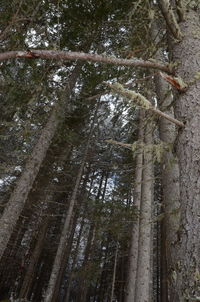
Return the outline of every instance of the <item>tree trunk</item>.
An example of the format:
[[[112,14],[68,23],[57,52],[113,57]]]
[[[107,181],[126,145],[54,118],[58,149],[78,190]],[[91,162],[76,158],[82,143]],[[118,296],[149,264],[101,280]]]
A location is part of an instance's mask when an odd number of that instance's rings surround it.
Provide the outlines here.
[[[49,282],[48,286],[44,300],[44,302],[48,302],[52,301],[52,299],[54,292],[56,284],[56,281],[59,275],[60,268],[62,263],[63,255],[67,242],[69,234],[70,223],[72,218],[73,213],[76,202],[77,195],[85,165],[88,154],[88,150],[90,145],[94,127],[97,114],[98,107],[98,103],[96,109],[94,116],[89,135],[81,165],[79,169],[75,185],[70,202],[70,203],[65,221],[60,239],[59,245],[57,251],[54,262]]]
[[[113,302],[114,300],[114,294],[115,286],[116,274],[117,262],[118,258],[118,254],[119,246],[117,242],[115,253],[114,264],[113,273],[112,284],[111,291],[111,295],[110,302]]]
[[[177,159],[170,149],[174,142],[177,133],[174,125],[165,119],[160,119],[159,123],[160,137],[161,140],[166,143],[169,148],[163,153],[162,168],[162,175],[161,173],[162,180],[163,204],[165,216],[161,223],[165,225],[162,226],[162,251],[161,257],[164,257],[165,253],[171,267],[173,256],[173,245],[176,238],[176,233],[179,227],[179,223],[180,218],[179,211],[180,203],[179,180],[179,167]],[[173,116],[173,112],[172,108],[167,110],[171,104],[173,100],[172,94],[170,88],[166,82],[164,83],[162,79],[159,76],[156,80],[156,91],[160,101],[162,102],[162,109],[169,115]],[[161,285],[163,290],[167,293],[167,272],[166,270],[166,275],[162,275]],[[162,266],[161,268],[162,272],[164,269]],[[163,258],[162,263],[165,262]]]
[[[71,268],[68,280],[68,283],[64,300],[64,302],[69,302],[71,286],[73,279],[73,275],[76,264],[79,248],[80,243],[83,230],[85,223],[85,213],[87,208],[85,204],[85,206],[83,216],[80,224],[80,228],[78,236],[76,243],[76,245],[75,249],[73,253],[72,262]]]
[[[34,181],[39,171],[41,165],[44,159],[52,139],[56,131],[59,121],[57,109],[53,109],[53,111],[45,127],[42,131],[41,135],[36,145],[33,150],[32,154],[27,163],[21,176],[16,185],[16,187],[11,196],[7,204],[2,216],[0,220],[0,259],[3,254],[13,230],[18,219],[23,209],[25,203]]]
[[[23,283],[21,287],[19,298],[22,299],[22,298],[27,299],[29,296],[30,289],[31,289],[35,273],[35,270],[41,253],[44,242],[45,237],[47,228],[48,226],[49,219],[47,218],[44,224],[44,221],[37,241],[37,242],[32,255],[30,261]]]
[[[134,300],[135,292],[136,277],[137,267],[138,249],[139,231],[139,217],[141,198],[141,190],[142,178],[143,154],[143,150],[141,147],[137,154],[136,161],[135,181],[134,194],[134,205],[138,211],[137,215],[138,215],[136,220],[134,224],[133,225],[132,231],[131,242],[129,258],[129,265],[127,281],[127,286],[126,293],[125,302],[131,302]],[[138,143],[142,144],[143,140],[144,132],[143,122],[144,118],[144,110],[140,110],[139,117],[139,122]]]
[[[200,170],[199,165],[200,161],[199,157],[200,143],[200,133],[199,129],[200,113],[199,99],[200,85],[199,79],[195,81],[195,76],[199,76],[200,66],[200,45],[199,30],[200,26],[199,13],[200,6],[199,1],[193,2],[187,8],[187,13],[185,21],[179,24],[184,35],[183,39],[180,43],[172,42],[173,61],[179,62],[177,69],[177,74],[187,82],[194,81],[188,88],[186,92],[180,93],[177,97],[175,108],[175,112],[178,118],[185,123],[185,127],[179,131],[176,148],[180,165],[180,201],[181,221],[179,230],[174,235],[176,242],[174,242],[173,267],[171,267],[170,284],[170,302],[199,300],[200,294],[199,279],[200,281],[200,242],[199,238],[200,230],[199,216],[200,202]]]
[[[152,281],[151,258],[152,236],[152,227],[151,223],[152,213],[153,187],[153,157],[151,148],[147,148],[146,151],[144,148],[144,164],[142,178],[141,204],[140,211],[139,237],[138,250],[138,255],[137,270],[135,292],[135,301],[140,302],[146,302],[151,301],[151,285]],[[146,126],[145,133],[145,146],[151,146],[153,141],[152,135],[153,131],[153,126],[152,115]]]
[[[38,141],[33,150],[32,154],[27,162],[25,167],[7,204],[0,220],[0,259],[3,254],[13,230],[20,215],[23,209],[24,205],[31,190],[34,182],[36,178],[42,163],[46,155],[46,153],[57,130],[59,122],[63,114],[64,108],[56,106],[53,110],[46,125],[43,130]],[[80,66],[78,64],[73,71],[71,75],[67,86],[66,87],[66,92],[70,93],[75,84],[79,74],[80,70]]]

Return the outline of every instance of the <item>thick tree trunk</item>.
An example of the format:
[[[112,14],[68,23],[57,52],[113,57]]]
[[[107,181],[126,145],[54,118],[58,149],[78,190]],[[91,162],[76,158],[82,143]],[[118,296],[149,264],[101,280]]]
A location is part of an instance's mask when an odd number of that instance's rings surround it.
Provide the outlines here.
[[[160,222],[161,226],[161,231],[160,262],[160,298],[162,302],[168,302],[168,284],[167,280],[169,273],[169,268],[172,264],[173,258],[173,246],[176,236],[174,235],[177,231],[179,227],[180,216],[179,213],[180,202],[179,181],[179,169],[178,160],[172,152],[173,145],[177,134],[177,130],[174,124],[163,118],[159,118],[159,124],[160,140],[166,144],[166,146],[163,153],[161,165],[162,198],[162,210],[164,214],[164,219]],[[169,116],[174,117],[173,102],[174,99],[170,85],[165,81],[162,78],[158,73],[154,78],[156,92],[159,109],[164,112]],[[151,28],[151,35],[156,44],[160,43],[162,38],[160,28],[161,24],[161,20],[153,20]],[[156,60],[165,61],[166,59],[163,48],[159,48],[155,55]]]
[[[200,133],[199,129],[200,113],[200,80],[198,79],[193,84],[189,85],[188,89],[185,93],[181,93],[177,98],[175,108],[175,112],[178,118],[185,122],[185,127],[179,131],[176,148],[180,164],[180,200],[181,222],[180,227],[176,234],[176,241],[174,244],[174,265],[171,269],[170,282],[170,302],[199,300],[200,294],[199,279],[200,281],[200,242],[199,238],[200,230],[199,214],[200,206],[200,170],[199,166],[200,162],[199,152],[200,148]],[[180,24],[184,37],[182,41],[178,43],[172,42],[173,61],[179,62],[177,70],[179,76],[183,78],[185,82],[190,82],[194,80],[195,75],[199,75],[200,67],[200,37],[199,33],[200,23],[199,15],[200,5],[199,1],[194,1],[188,8],[185,21]]]
[[[180,218],[180,208],[179,175],[179,167],[177,159],[172,152],[172,147],[174,143],[177,133],[174,125],[165,119],[160,119],[159,124],[160,135],[160,139],[166,144],[167,148],[163,153],[162,168],[162,186],[164,214],[165,214],[163,221],[161,221],[162,227],[162,250],[161,257],[167,257],[168,268],[161,267],[161,272],[166,272],[161,277],[161,287],[162,293],[166,299],[161,301],[167,301],[167,277],[171,266],[174,266],[173,261],[174,257],[173,253],[174,253],[173,245],[176,240],[176,234],[179,228]],[[173,116],[173,109],[169,108],[173,101],[173,97],[170,88],[167,83],[163,81],[160,77],[156,77],[156,90],[159,100],[162,104],[162,110],[168,114]],[[162,264],[166,263],[166,259],[162,259]]]
[[[136,277],[135,296],[135,301],[140,302],[146,302],[151,301],[151,296],[152,292],[151,288],[152,278],[151,262],[152,232],[152,227],[151,223],[152,215],[153,188],[153,159],[152,150],[148,148],[149,149],[144,150],[144,163],[142,179],[141,203],[140,212],[139,236],[138,251],[137,273]],[[145,145],[151,146],[153,142],[152,134],[153,132],[153,121],[149,120],[145,130]]]
[[[138,211],[138,216],[133,226],[132,231],[131,242],[129,258],[129,264],[127,280],[127,286],[126,293],[125,302],[131,302],[134,300],[135,292],[136,277],[137,267],[138,249],[139,231],[139,217],[141,198],[141,189],[142,179],[143,157],[143,150],[141,147],[137,154],[136,161],[135,181],[134,194],[134,205]],[[143,124],[144,120],[144,110],[140,110],[139,117],[138,143],[142,144],[143,140],[144,132],[144,128]]]
[[[41,135],[36,145],[33,150],[32,154],[27,163],[21,176],[16,185],[15,189],[11,195],[10,199],[7,204],[2,216],[0,220],[0,258],[3,254],[13,230],[18,219],[23,209],[25,203],[34,181],[39,171],[41,165],[44,159],[52,139],[56,131],[58,125],[59,119],[58,113],[56,109],[54,109],[45,127],[42,131]]]
[[[56,133],[58,127],[59,121],[63,115],[64,109],[60,106],[56,106],[53,110],[46,125],[43,130],[37,143],[35,146],[31,155],[25,166],[25,167],[7,204],[2,216],[0,220],[0,259],[4,252],[10,237],[18,219],[23,209],[24,205],[31,190],[45,156],[53,138]],[[66,92],[70,93],[75,84],[80,72],[80,65],[77,65],[73,71],[69,79],[68,83],[66,87]]]

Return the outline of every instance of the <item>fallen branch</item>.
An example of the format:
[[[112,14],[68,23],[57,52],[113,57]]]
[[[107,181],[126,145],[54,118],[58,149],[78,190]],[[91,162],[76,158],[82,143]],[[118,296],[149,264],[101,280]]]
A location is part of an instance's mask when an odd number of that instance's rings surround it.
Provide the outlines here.
[[[108,86],[115,92],[121,95],[122,96],[127,98],[133,101],[138,105],[143,108],[147,110],[150,110],[158,115],[163,117],[168,120],[177,125],[180,127],[184,127],[184,126],[183,122],[179,121],[176,119],[164,113],[158,109],[152,106],[151,102],[148,101],[144,96],[139,93],[134,92],[124,88],[122,84],[116,83],[112,84],[106,83],[104,83]]]
[[[51,50],[37,50],[33,50],[23,51],[12,51],[0,53],[0,61],[6,60],[14,58],[39,58],[46,59],[69,60],[79,60],[103,63],[117,65],[137,67],[142,67],[155,69],[163,71],[168,73],[173,74],[173,68],[169,65],[164,65],[159,62],[153,61],[145,61],[141,59],[124,59],[95,54],[86,53],[80,52],[71,52]]]

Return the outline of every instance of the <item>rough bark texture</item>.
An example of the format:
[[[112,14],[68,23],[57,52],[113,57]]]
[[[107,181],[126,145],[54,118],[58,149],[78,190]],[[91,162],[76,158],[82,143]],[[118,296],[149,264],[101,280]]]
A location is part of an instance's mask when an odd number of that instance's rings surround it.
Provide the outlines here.
[[[177,159],[172,152],[172,147],[174,143],[177,133],[174,125],[165,119],[160,119],[159,123],[160,139],[167,144],[166,145],[167,149],[163,152],[163,158],[161,166],[162,170],[162,185],[163,199],[162,199],[165,216],[161,223],[163,224],[162,229],[162,251],[161,255],[162,259],[161,273],[165,271],[165,274],[162,274],[161,279],[161,290],[162,294],[166,297],[167,289],[167,277],[170,272],[170,267],[174,266],[173,259],[174,261],[174,252],[173,245],[177,238],[177,232],[179,228],[180,220],[180,202],[179,179],[179,167]],[[173,97],[169,86],[161,77],[157,76],[155,81],[156,85],[156,91],[163,110],[169,115],[173,115],[173,110],[170,106],[173,101]],[[166,260],[162,258],[166,255],[167,261],[168,266],[166,270],[163,266]]]
[[[153,180],[153,159],[152,150],[144,151],[144,162],[142,184],[140,216],[139,235],[138,258],[137,271],[135,293],[135,301],[140,302],[147,302],[151,301],[151,284],[152,280],[151,271],[151,255],[152,229],[151,222],[152,214]],[[152,120],[150,120],[145,130],[145,145],[152,145],[152,138],[153,124]]]
[[[53,137],[56,131],[59,120],[58,114],[56,109],[54,109],[45,127],[42,131],[41,135],[23,171],[21,176],[16,185],[15,189],[11,195],[10,199],[7,204],[2,216],[0,220],[0,259],[3,254],[13,230],[26,201],[28,195],[31,189],[35,179],[39,171],[41,165],[45,157],[50,144]]]
[[[113,275],[112,281],[111,294],[110,302],[113,302],[114,298],[115,287],[116,273],[117,264],[118,258],[118,254],[119,246],[117,242],[117,244],[115,254],[114,262]]]
[[[49,219],[46,219],[46,220],[41,228],[37,242],[30,260],[30,262],[26,272],[25,278],[24,278],[22,286],[21,286],[19,298],[22,299],[22,298],[27,299],[34,280],[36,267],[41,253],[45,238],[46,232],[48,225]]]
[[[200,147],[200,133],[199,129],[200,113],[200,80],[198,80],[193,84],[189,88],[185,93],[180,94],[177,98],[175,112],[179,119],[185,122],[185,128],[179,132],[176,148],[180,164],[180,198],[181,220],[181,226],[178,232],[178,239],[174,246],[176,254],[176,264],[171,271],[170,281],[174,289],[170,294],[170,301],[174,302],[185,301],[199,300],[200,294],[200,239],[199,241],[200,227],[199,215],[200,207],[200,157],[199,153]],[[200,13],[198,8],[199,0],[195,6],[193,0],[194,9],[190,7],[188,9],[185,22],[181,22],[181,29],[184,35],[184,39],[179,43],[173,43],[172,48],[174,59],[180,63],[177,69],[178,74],[186,81],[193,81],[196,73],[200,71],[200,18],[199,20]]]
[[[7,204],[2,216],[0,220],[0,259],[3,254],[13,230],[18,219],[23,209],[25,203],[30,192],[34,182],[38,174],[41,165],[46,155],[47,151],[50,146],[52,139],[56,133],[59,123],[62,118],[64,112],[64,108],[57,105],[53,110],[46,125],[43,130],[38,141],[33,150],[32,154],[27,162],[23,172],[17,183],[15,188]],[[77,64],[71,74],[69,80],[66,85],[65,94],[70,94],[73,87],[74,87],[82,66],[81,64]],[[63,100],[61,100],[64,107],[67,104],[63,104]]]
[[[78,191],[85,165],[88,153],[89,145],[90,147],[90,142],[92,135],[95,121],[98,108],[98,104],[97,107],[94,117],[93,122],[91,126],[89,135],[83,158],[78,173],[75,185],[70,202],[67,214],[61,235],[59,244],[55,258],[51,274],[48,286],[45,297],[44,302],[51,302],[53,297],[54,291],[61,266],[63,258],[63,254],[65,250],[68,240],[69,234],[70,224],[73,214],[74,209],[76,202]]]
[[[41,58],[46,59],[69,60],[77,60],[97,62],[116,65],[130,66],[150,68],[154,69],[158,69],[169,73],[173,73],[173,70],[168,66],[163,65],[156,62],[146,61],[145,61],[141,59],[121,59],[113,57],[87,53],[81,52],[70,52],[50,50],[33,50],[29,51],[13,51],[2,53],[0,53],[0,61],[7,60],[13,58]]]
[[[46,295],[44,301],[48,302],[52,301],[53,296],[59,274],[61,267],[64,252],[66,248],[67,243],[69,236],[70,224],[72,217],[75,204],[77,196],[78,190],[82,176],[83,170],[85,165],[86,157],[86,153],[81,164],[77,177],[76,182],[73,193],[71,198],[69,207],[65,222],[60,239],[59,245],[57,251],[54,262],[49,282]],[[88,149],[87,147],[86,150]]]
[[[133,226],[132,230],[131,243],[129,259],[129,268],[127,280],[127,286],[126,293],[125,302],[131,302],[134,300],[135,290],[136,275],[137,269],[138,247],[139,227],[139,216],[138,216],[136,221]],[[138,154],[136,158],[135,184],[134,193],[134,204],[139,213],[140,209],[141,197],[142,172],[143,158],[143,151],[141,147],[141,150],[138,150]],[[144,116],[144,110],[141,110],[140,113],[139,129],[138,138],[138,142],[142,144],[143,140],[144,130],[143,124]]]

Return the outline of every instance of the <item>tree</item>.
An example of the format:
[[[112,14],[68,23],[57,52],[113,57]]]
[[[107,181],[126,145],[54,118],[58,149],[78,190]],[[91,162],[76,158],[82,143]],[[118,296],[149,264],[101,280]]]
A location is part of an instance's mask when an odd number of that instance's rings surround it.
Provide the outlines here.
[[[17,221],[26,201],[28,195],[31,189],[37,175],[39,171],[41,165],[46,155],[46,153],[56,132],[59,122],[62,117],[63,108],[57,105],[53,110],[46,125],[41,134],[40,138],[34,148],[30,158],[26,165],[25,169],[19,179],[15,189],[12,194],[0,220],[1,229],[0,254],[1,258],[5,249],[14,227]],[[77,75],[77,68],[75,68],[71,76],[71,81],[69,80],[66,91],[70,93],[69,88],[75,86],[76,80],[79,75],[79,67]]]
[[[136,279],[138,259],[138,252],[139,230],[139,216],[141,205],[141,190],[142,180],[143,158],[143,149],[142,147],[144,139],[144,127],[143,123],[144,117],[144,112],[142,109],[139,114],[139,121],[138,138],[137,142],[138,142],[138,149],[136,157],[136,164],[135,179],[134,194],[135,200],[134,204],[138,212],[138,216],[136,221],[133,225],[132,230],[132,237],[131,237],[129,261],[130,261],[129,265],[127,283],[126,296],[126,300],[124,301],[128,302],[133,300],[135,296],[135,291]]]
[[[124,255],[127,251],[129,236],[124,236],[124,228],[134,227],[133,222],[135,215],[127,169],[133,169],[134,162],[129,163],[128,151],[119,151],[120,147],[132,149],[137,121],[135,105],[145,110],[145,116],[153,116],[154,120],[160,124],[160,137],[164,142],[160,143],[157,131],[154,138],[163,148],[163,163],[155,165],[156,175],[161,175],[162,180],[157,180],[155,197],[160,194],[161,182],[165,216],[155,217],[157,226],[159,218],[164,228],[162,232],[162,240],[166,245],[162,245],[157,257],[164,251],[164,257],[158,270],[166,269],[162,281],[168,276],[168,285],[163,292],[163,299],[171,301],[198,300],[200,296],[199,289],[199,262],[200,246],[198,238],[199,231],[199,170],[198,166],[200,138],[198,129],[199,103],[199,16],[200,6],[199,1],[170,0],[148,1],[104,1],[95,1],[83,2],[70,0],[66,3],[49,1],[35,1],[36,9],[34,14],[31,7],[20,1],[18,10],[14,15],[10,5],[3,3],[3,21],[1,25],[2,49],[0,55],[2,70],[1,77],[3,89],[0,96],[7,108],[1,113],[3,133],[7,135],[18,133],[13,124],[20,129],[28,122],[30,106],[28,97],[18,91],[15,83],[24,81],[27,92],[28,83],[39,83],[36,69],[43,71],[45,79],[42,92],[33,94],[42,96],[42,100],[34,101],[31,108],[39,112],[35,116],[31,113],[37,132],[42,128],[40,137],[36,145],[36,134],[22,135],[14,140],[16,146],[21,140],[25,147],[20,149],[20,153],[34,150],[23,171],[24,161],[13,156],[12,173],[5,169],[1,185],[6,193],[2,199],[4,204],[9,192],[13,192],[0,221],[0,247],[2,256],[10,237],[20,249],[12,249],[13,256],[17,256],[23,243],[25,252],[30,253],[30,242],[34,232],[29,223],[25,227],[27,231],[22,231],[18,220],[23,209],[25,214],[28,207],[26,201],[38,179],[38,174],[53,138],[63,137],[65,125],[70,125],[74,137],[67,137],[74,147],[68,164],[72,179],[77,173],[90,119],[86,116],[91,114],[90,105],[85,102],[85,112],[79,104],[88,100],[92,104],[98,95],[103,103],[95,132],[91,138],[93,148],[87,150],[90,157],[88,161],[94,178],[91,189],[87,180],[84,193],[90,192],[90,210],[84,214],[83,229],[79,238],[81,250],[74,258],[75,264],[71,265],[72,256],[69,257],[63,279],[60,296],[64,295],[66,279],[70,274],[70,267],[74,268],[76,273],[66,298],[73,299],[83,292],[83,300],[104,300],[115,296],[120,302],[124,299],[116,284],[124,284],[125,276],[119,281],[121,259],[126,259]],[[128,291],[134,286],[135,301],[151,301],[155,295],[149,287],[152,280],[152,207],[153,185],[152,181],[153,161],[153,149],[158,157],[161,153],[152,140],[152,120],[147,118],[146,122],[143,167],[142,175],[140,216],[138,243],[138,253],[136,277],[130,277]],[[53,267],[58,271],[64,257],[55,256],[55,247],[50,243],[60,237],[62,223],[58,216],[46,231],[48,245],[41,246],[43,241],[39,240],[41,252],[31,297],[32,300],[41,300],[42,294],[48,283],[49,270],[54,260],[59,262]],[[62,89],[66,84],[67,75],[71,74],[74,66],[79,66],[79,70],[73,78],[69,92],[71,96],[67,111],[63,102],[58,109],[51,111],[50,118],[45,128],[40,121],[46,101],[48,113],[52,107],[50,92],[56,87]],[[52,201],[63,204],[81,182],[80,176],[77,186],[66,184],[68,177],[57,177],[60,171],[67,174],[67,170],[55,157],[54,172],[51,181],[57,183],[57,188],[61,190],[67,185],[63,194],[52,194]],[[16,277],[12,277],[12,271],[0,282],[1,286],[12,284],[10,291],[17,293],[24,272],[17,273],[18,264],[13,271]],[[94,203],[99,177],[103,173],[107,174],[103,201],[99,203]],[[57,274],[50,278],[48,301],[52,301],[54,293]],[[66,225],[64,234],[68,233],[69,221],[75,205],[74,196],[66,218]],[[12,186],[16,177],[14,171],[20,161],[21,174],[13,191]],[[12,149],[5,138],[6,145],[1,148],[1,158],[9,158],[2,153]],[[152,42],[151,26],[155,20],[159,22],[155,26],[157,31]],[[165,80],[173,86],[174,99],[165,91],[170,89]],[[111,136],[112,140],[106,141],[115,145],[107,152],[108,146],[103,141]],[[126,218],[125,210],[129,209],[132,215],[130,225]],[[4,102],[9,88],[9,82],[12,87],[8,103]],[[79,224],[84,213],[80,210],[79,217],[73,222]],[[87,275],[86,282],[80,287],[77,282]],[[148,94],[143,87],[148,86],[145,81],[150,82],[151,90]],[[157,97],[152,82],[152,77],[156,78]],[[58,253],[64,252],[62,248],[66,243],[63,238]],[[57,103],[59,93],[55,92],[53,104]],[[170,164],[177,154],[178,160],[171,168]],[[54,208],[54,215],[62,214],[60,205],[58,211]],[[180,222],[178,208],[179,192],[180,187]],[[57,110],[65,116],[59,121]],[[11,122],[8,131],[5,130],[7,120]],[[39,217],[39,203],[37,203],[36,216]],[[153,101],[159,102],[159,109],[153,105]],[[83,182],[85,177],[83,166],[81,175]],[[131,106],[132,118],[127,113]],[[87,64],[78,63],[74,64],[77,59]],[[2,273],[6,271],[6,266],[2,265]],[[24,44],[28,45],[29,49],[24,51]],[[41,189],[45,189],[44,182],[41,182]],[[128,162],[124,169],[124,157]],[[8,176],[12,185],[6,183]],[[20,92],[24,85],[18,85]],[[139,10],[139,19],[135,14]],[[44,72],[48,68],[48,77]],[[113,91],[119,96],[113,97]],[[72,238],[72,247],[76,238]],[[39,17],[37,24],[35,14]],[[15,101],[21,99],[23,104]],[[77,124],[82,125],[81,131]],[[61,144],[58,150],[63,150]],[[8,16],[7,9],[12,16]],[[87,260],[83,266],[83,259]],[[150,68],[154,74],[149,73]],[[142,172],[137,168],[137,173]],[[134,300],[132,292],[130,296]]]
[[[198,277],[200,269],[199,265],[200,245],[198,238],[198,234],[200,230],[200,226],[198,217],[199,205],[199,193],[198,182],[199,178],[198,161],[198,154],[197,149],[199,148],[200,140],[198,126],[199,108],[198,104],[199,100],[199,90],[200,86],[199,75],[199,63],[200,57],[199,50],[199,36],[198,32],[199,24],[199,12],[200,6],[197,0],[192,5],[188,4],[183,1],[183,8],[180,12],[185,14],[180,23],[180,29],[184,37],[179,43],[174,42],[171,36],[171,49],[174,61],[180,60],[177,68],[177,72],[188,84],[187,91],[176,96],[175,111],[176,116],[185,123],[185,127],[179,133],[175,147],[177,151],[180,167],[180,222],[179,229],[176,234],[176,240],[174,244],[174,263],[176,263],[171,269],[170,284],[171,288],[170,293],[170,301],[178,301],[190,299],[197,299],[200,295],[198,285],[199,279]]]

